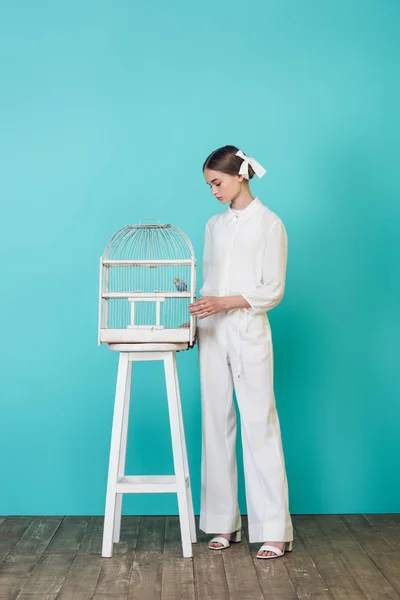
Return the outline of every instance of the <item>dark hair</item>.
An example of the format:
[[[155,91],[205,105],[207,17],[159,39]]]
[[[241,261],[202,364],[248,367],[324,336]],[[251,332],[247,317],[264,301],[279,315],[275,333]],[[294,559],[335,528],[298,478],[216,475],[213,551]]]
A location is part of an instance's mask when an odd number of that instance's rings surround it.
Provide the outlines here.
[[[203,165],[203,170],[208,169],[222,172],[231,175],[238,175],[240,167],[244,160],[235,154],[240,149],[232,145],[227,145],[213,151],[206,159]],[[248,167],[249,179],[253,179],[254,171],[249,163]]]

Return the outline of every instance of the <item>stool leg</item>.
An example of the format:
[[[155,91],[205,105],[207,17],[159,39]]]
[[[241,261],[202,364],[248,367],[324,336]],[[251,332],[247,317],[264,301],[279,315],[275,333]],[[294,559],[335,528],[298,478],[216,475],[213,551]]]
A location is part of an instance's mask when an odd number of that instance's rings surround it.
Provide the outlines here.
[[[125,475],[125,469],[127,445],[130,400],[131,392],[132,368],[132,362],[128,361],[128,371],[123,413],[122,435],[121,440],[121,446],[119,458],[118,473],[118,480]],[[120,539],[123,494],[119,492],[116,496],[113,542],[118,543]]]
[[[186,488],[185,488],[187,495],[189,513],[191,537],[192,544],[197,542],[195,521],[191,485],[189,465],[188,460],[186,440],[183,417],[178,374],[177,367],[176,354],[174,351],[173,355],[173,359],[175,382],[177,393],[177,402],[179,419],[180,429],[180,435],[182,442],[182,446],[184,465]]]
[[[113,420],[110,449],[109,465],[104,523],[102,551],[102,557],[111,557],[113,546],[113,534],[116,503],[116,489],[118,474],[119,456],[120,458],[122,432],[123,428],[124,403],[125,401],[129,362],[127,353],[120,353],[116,389]]]
[[[174,369],[173,352],[165,352],[164,363],[166,382],[171,433],[174,467],[176,482],[180,524],[183,553],[184,558],[192,556],[192,551],[188,497],[186,491],[185,472],[185,468],[182,447],[182,439],[178,408],[178,397]]]

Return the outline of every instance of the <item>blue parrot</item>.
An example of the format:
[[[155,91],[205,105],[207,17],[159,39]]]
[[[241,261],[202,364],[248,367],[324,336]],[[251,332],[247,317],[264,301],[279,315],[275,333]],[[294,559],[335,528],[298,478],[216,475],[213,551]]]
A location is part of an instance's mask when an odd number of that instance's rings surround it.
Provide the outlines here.
[[[187,290],[187,285],[185,282],[185,281],[178,279],[180,278],[175,278],[174,281],[175,286],[178,292],[186,292]]]

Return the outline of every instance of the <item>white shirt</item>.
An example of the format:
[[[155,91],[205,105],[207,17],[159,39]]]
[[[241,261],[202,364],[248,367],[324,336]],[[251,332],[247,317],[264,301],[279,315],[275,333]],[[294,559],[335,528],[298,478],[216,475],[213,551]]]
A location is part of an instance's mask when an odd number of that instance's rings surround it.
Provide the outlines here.
[[[201,296],[221,296],[242,295],[250,305],[249,312],[255,314],[263,313],[275,307],[282,299],[285,287],[287,256],[287,236],[285,228],[279,217],[256,198],[242,211],[235,211],[230,208],[210,218],[206,225],[203,258],[203,285],[200,291]]]

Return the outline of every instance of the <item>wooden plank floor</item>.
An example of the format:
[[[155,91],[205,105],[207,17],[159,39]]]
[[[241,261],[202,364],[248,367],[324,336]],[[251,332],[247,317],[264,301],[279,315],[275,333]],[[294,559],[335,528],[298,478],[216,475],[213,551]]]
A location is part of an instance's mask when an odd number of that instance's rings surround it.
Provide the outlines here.
[[[193,545],[193,559],[184,559],[182,555],[178,517],[122,517],[121,543],[115,545],[112,559],[102,559],[101,552],[103,517],[0,517],[0,600],[261,600],[265,599],[278,600],[400,600],[400,514],[365,515],[293,515],[295,533],[293,551],[282,558],[260,561],[255,556],[260,544],[248,544],[247,518],[243,517],[244,540],[223,551],[208,551],[206,544],[211,536],[198,531],[198,544]]]

